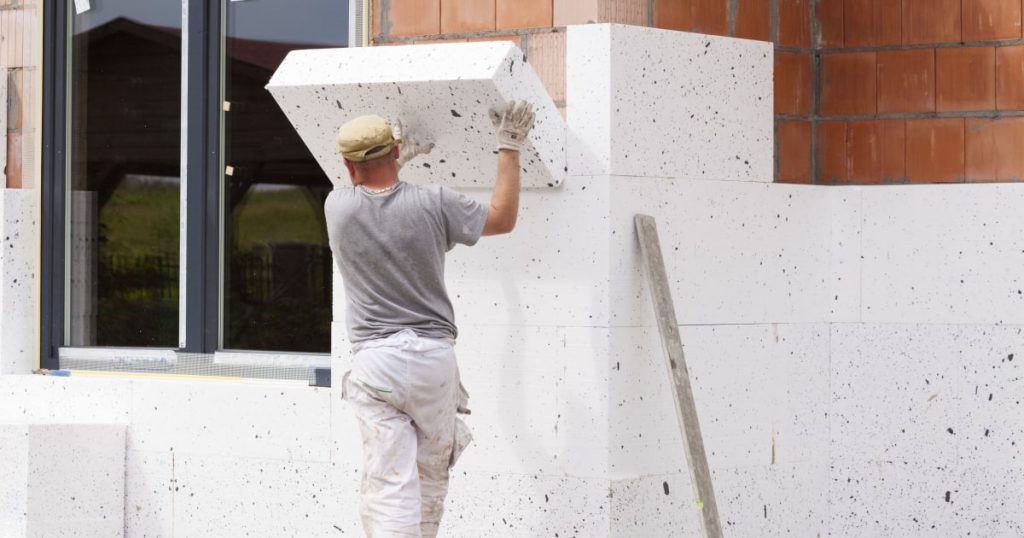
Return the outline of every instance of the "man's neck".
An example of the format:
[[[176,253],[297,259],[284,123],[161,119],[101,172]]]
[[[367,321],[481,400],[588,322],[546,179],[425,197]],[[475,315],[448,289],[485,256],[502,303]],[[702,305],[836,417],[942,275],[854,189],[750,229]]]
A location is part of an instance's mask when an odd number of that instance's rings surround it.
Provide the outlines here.
[[[377,174],[361,178],[361,181],[357,185],[369,190],[377,190],[389,187],[397,183],[399,179],[397,175],[393,174]]]

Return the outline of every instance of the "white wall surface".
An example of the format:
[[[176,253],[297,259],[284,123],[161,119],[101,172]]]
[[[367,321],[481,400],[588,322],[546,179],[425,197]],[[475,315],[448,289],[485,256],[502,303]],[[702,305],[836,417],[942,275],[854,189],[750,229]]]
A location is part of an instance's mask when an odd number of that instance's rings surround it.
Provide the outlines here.
[[[0,258],[0,318],[3,322],[0,326],[0,374],[28,374],[38,364],[38,318],[37,301],[38,287],[37,278],[38,250],[37,192],[31,189],[0,189],[0,223],[3,243]]]
[[[3,452],[0,462],[0,534],[6,538],[58,538],[76,536],[97,536],[120,537],[124,535],[125,465],[125,429],[124,425],[0,423],[0,448]]]

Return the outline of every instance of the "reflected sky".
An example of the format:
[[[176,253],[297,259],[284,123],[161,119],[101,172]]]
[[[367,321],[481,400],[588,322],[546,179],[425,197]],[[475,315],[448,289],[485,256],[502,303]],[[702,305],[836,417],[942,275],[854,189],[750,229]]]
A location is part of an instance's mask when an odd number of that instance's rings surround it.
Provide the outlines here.
[[[272,41],[346,45],[347,41],[348,17],[347,1],[343,0],[242,0],[229,2],[232,13],[232,26],[230,34],[235,37]],[[120,16],[145,24],[167,27],[181,27],[181,2],[177,0],[91,0],[91,9],[76,17],[75,32],[79,33],[102,25]],[[318,16],[312,17],[300,15],[304,10],[319,13],[338,13],[338,18]]]

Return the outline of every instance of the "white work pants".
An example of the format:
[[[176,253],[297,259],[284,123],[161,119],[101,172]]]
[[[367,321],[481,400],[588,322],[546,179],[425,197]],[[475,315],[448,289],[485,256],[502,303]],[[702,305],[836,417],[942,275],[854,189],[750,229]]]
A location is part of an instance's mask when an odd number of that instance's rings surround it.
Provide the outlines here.
[[[354,349],[354,368],[343,380],[343,393],[352,406],[360,427],[364,454],[360,512],[364,530],[369,538],[415,537],[434,538],[437,534],[448,486],[449,469],[470,439],[468,430],[456,414],[457,408],[465,405],[452,344],[445,340],[422,338],[409,329],[386,338],[359,343]]]

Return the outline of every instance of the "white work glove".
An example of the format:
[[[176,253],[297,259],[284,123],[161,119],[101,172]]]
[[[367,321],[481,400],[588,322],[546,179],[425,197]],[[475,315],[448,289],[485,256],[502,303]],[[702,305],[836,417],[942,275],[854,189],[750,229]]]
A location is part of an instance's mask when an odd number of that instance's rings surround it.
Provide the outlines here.
[[[521,146],[526,142],[527,135],[534,125],[535,117],[532,104],[525,101],[512,101],[505,106],[504,110],[490,109],[489,115],[497,133],[498,149],[506,149],[516,151],[520,151]]]
[[[402,121],[398,119],[392,129],[394,138],[398,141],[399,155],[397,161],[399,168],[417,156],[430,153],[435,145],[431,142],[424,142],[420,138],[415,130],[404,127]]]

